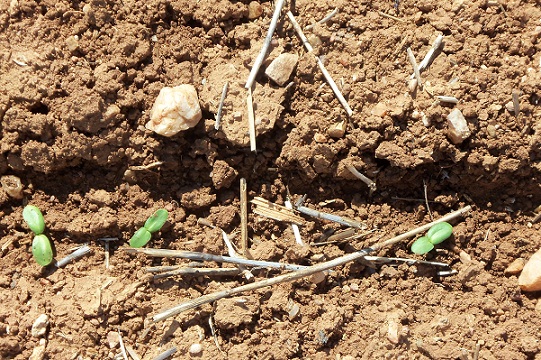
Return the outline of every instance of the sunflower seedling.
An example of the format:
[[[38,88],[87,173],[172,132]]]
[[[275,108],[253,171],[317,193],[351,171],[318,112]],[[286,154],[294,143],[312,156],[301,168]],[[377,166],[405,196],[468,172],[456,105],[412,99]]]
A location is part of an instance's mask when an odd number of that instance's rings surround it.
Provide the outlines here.
[[[451,236],[453,229],[452,225],[446,222],[440,222],[431,227],[428,231],[426,235],[418,239],[413,243],[411,247],[411,251],[416,254],[422,255],[427,253],[434,249],[434,245],[440,244],[445,240]]]
[[[131,247],[136,248],[143,247],[149,242],[151,238],[151,234],[160,230],[163,226],[167,220],[168,216],[167,210],[163,209],[159,209],[151,216],[147,219],[143,227],[136,231],[130,240],[129,243]]]
[[[45,228],[45,224],[43,216],[39,208],[32,205],[27,205],[23,210],[23,218],[35,236],[34,237],[32,245],[32,254],[37,263],[42,266],[47,266],[53,261],[53,249],[50,241],[47,236],[43,234]]]

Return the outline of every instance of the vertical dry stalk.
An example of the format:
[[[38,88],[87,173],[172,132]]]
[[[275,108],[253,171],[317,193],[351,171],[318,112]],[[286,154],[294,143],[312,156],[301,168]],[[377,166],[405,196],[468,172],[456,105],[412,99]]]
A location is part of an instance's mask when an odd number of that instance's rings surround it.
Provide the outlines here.
[[[248,218],[247,183],[245,178],[240,178],[240,208],[241,230],[241,250],[244,257],[247,257],[248,249]]]

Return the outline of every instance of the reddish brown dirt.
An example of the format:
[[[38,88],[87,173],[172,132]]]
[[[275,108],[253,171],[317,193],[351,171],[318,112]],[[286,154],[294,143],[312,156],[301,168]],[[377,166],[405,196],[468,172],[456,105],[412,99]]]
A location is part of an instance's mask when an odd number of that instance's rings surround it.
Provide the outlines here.
[[[0,273],[0,358],[28,359],[41,340],[30,335],[33,322],[42,312],[50,316],[44,355],[33,359],[110,359],[121,351],[107,342],[119,329],[125,342],[146,360],[176,345],[175,359],[189,358],[190,344],[201,343],[200,359],[473,359],[477,343],[479,359],[541,359],[541,300],[538,293],[521,293],[516,278],[503,272],[515,258],[527,258],[541,246],[540,224],[527,225],[541,201],[541,107],[541,1],[513,0],[489,7],[486,0],[400,1],[398,14],[392,1],[297,1],[295,12],[303,28],[339,7],[339,13],[329,22],[305,33],[322,41],[316,48],[355,112],[349,120],[310,55],[305,52],[286,18],[279,23],[269,61],[285,50],[301,56],[289,88],[277,88],[261,72],[253,95],[259,130],[257,154],[249,151],[242,87],[266,33],[274,4],[262,1],[262,16],[250,20],[247,1],[61,1],[3,0],[0,5],[0,175],[17,175],[24,185],[24,199],[15,199],[0,189],[1,268]],[[191,311],[151,326],[150,317],[183,301],[248,282],[242,277],[186,277],[147,282],[146,266],[184,263],[124,253],[128,238],[160,206],[170,210],[169,222],[148,246],[226,254],[219,231],[197,225],[200,216],[231,233],[239,231],[239,177],[247,178],[249,194],[283,204],[288,188],[295,199],[306,193],[308,206],[363,221],[377,232],[348,243],[298,248],[287,225],[249,214],[250,253],[257,258],[310,265],[323,256],[329,260],[430,222],[429,212],[423,200],[425,183],[434,218],[469,204],[474,210],[455,222],[454,237],[425,258],[451,263],[458,275],[440,278],[432,268],[408,265],[368,267],[354,263],[338,269],[317,285],[307,280],[261,289]],[[168,139],[145,130],[149,110],[161,87],[192,83],[198,90],[205,117],[195,128]],[[41,268],[31,259],[31,237],[21,218],[26,202],[41,207],[59,259],[75,246],[89,242],[92,254],[61,269]],[[422,75],[425,91],[409,96],[406,81],[412,71],[405,52],[409,46],[419,62],[439,33],[445,35],[444,50]],[[468,121],[472,136],[457,146],[448,141],[446,117],[453,107],[460,109]],[[316,242],[324,231],[338,226],[310,219],[300,230],[306,243]],[[223,131],[214,130],[214,115],[224,81],[231,81],[231,95],[225,103]],[[377,190],[370,198],[367,187],[344,169],[348,162],[377,182]],[[96,238],[119,237],[111,252],[111,268],[105,270],[103,245]],[[405,242],[381,251],[379,255],[413,257]],[[345,136],[330,138],[328,128],[347,119]],[[518,91],[521,111],[518,117],[505,106]],[[432,94],[458,97],[457,106],[440,105]],[[214,320],[220,352],[210,331],[209,316]],[[273,277],[278,272],[258,271],[255,278]],[[146,170],[127,168],[163,162]],[[473,258],[471,262],[459,258],[460,249]],[[299,314],[290,316],[292,305],[299,305]],[[380,12],[396,15],[401,21],[382,16]],[[421,111],[431,120],[424,126]]]

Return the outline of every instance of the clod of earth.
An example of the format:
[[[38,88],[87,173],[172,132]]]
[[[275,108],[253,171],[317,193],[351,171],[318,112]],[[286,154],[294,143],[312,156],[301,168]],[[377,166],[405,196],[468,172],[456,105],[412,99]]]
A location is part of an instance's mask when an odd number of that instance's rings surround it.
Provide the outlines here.
[[[202,117],[202,113],[199,103],[197,92],[193,85],[185,84],[174,87],[166,87],[162,88],[150,112],[150,120],[144,127],[166,137],[170,137],[180,132],[196,126]]]

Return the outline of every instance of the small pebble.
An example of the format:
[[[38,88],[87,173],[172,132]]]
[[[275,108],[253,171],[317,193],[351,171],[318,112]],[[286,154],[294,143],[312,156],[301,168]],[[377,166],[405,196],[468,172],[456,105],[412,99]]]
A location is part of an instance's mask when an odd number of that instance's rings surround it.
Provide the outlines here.
[[[471,135],[471,131],[469,130],[467,122],[461,111],[459,109],[455,109],[447,116],[448,124],[448,136],[453,144],[457,145],[461,143],[465,140]]]
[[[399,329],[399,325],[397,319],[393,318],[389,318],[388,321],[387,339],[392,343],[394,344],[398,344],[400,340]]]
[[[150,112],[150,121],[144,126],[148,129],[160,135],[170,137],[180,132],[196,126],[202,117],[202,113],[199,103],[197,92],[194,86],[189,84],[185,84],[174,87],[165,87],[161,89]]]
[[[524,267],[526,262],[523,258],[517,258],[504,270],[504,274],[507,275],[515,275],[520,274]]]
[[[5,175],[0,178],[0,182],[1,186],[7,194],[11,197],[15,199],[23,199],[23,186],[19,177],[12,175]]]
[[[523,291],[532,292],[541,290],[541,249],[534,253],[525,265],[518,279],[518,283],[520,287]]]
[[[310,281],[315,284],[318,284],[326,280],[326,276],[324,272],[319,272],[314,274],[310,277]]]
[[[265,73],[270,79],[280,86],[284,86],[288,81],[296,67],[299,60],[299,56],[295,54],[287,53],[281,53],[277,58],[272,61],[270,65],[266,68]]]
[[[42,336],[46,333],[49,322],[48,317],[46,314],[41,314],[35,321],[32,326],[31,333],[32,336],[37,338]]]
[[[28,359],[31,360],[40,360],[44,359],[45,353],[45,351],[47,343],[45,339],[40,339],[39,345],[34,348],[32,353]]]
[[[107,335],[107,339],[110,349],[112,349],[118,346],[120,341],[119,335],[118,332],[114,331],[110,331]]]
[[[257,1],[253,1],[249,3],[248,8],[248,18],[252,20],[253,19],[255,19],[261,16],[263,12],[263,9],[261,5]]]
[[[192,355],[197,355],[201,353],[202,351],[202,345],[198,343],[195,343],[191,345],[189,349],[189,353]]]
[[[345,135],[346,127],[347,125],[345,120],[344,120],[340,122],[332,125],[327,129],[327,133],[330,137],[335,138],[341,138]]]
[[[376,116],[383,117],[388,113],[388,106],[384,103],[380,102],[373,107],[371,111],[371,114]]]

